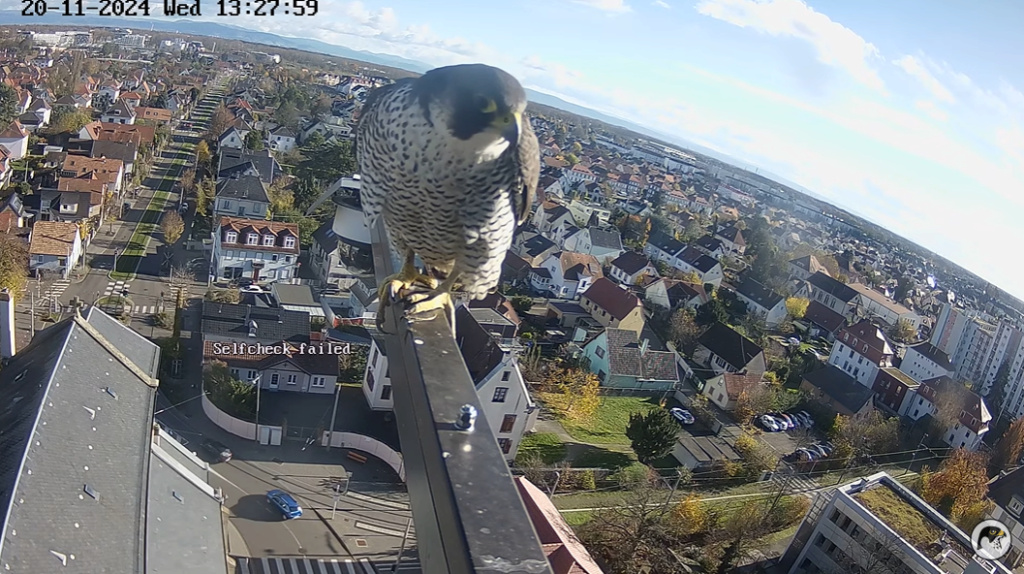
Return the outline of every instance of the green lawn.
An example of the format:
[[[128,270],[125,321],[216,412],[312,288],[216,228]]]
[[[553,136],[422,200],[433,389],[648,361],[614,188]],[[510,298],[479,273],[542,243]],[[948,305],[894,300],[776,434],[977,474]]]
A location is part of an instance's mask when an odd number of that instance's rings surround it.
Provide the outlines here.
[[[566,455],[566,448],[557,435],[553,433],[535,433],[524,436],[517,456],[521,457],[525,455],[536,455],[546,464],[553,464],[562,461]]]
[[[572,437],[580,442],[596,444],[621,445],[629,445],[630,441],[624,433],[631,413],[658,407],[656,399],[645,397],[615,397],[609,396],[602,398],[601,404],[594,416],[587,421],[578,421],[566,419],[561,420],[561,424]]]
[[[574,458],[572,465],[577,468],[601,468],[615,470],[628,466],[637,460],[634,453],[629,449],[621,450],[617,450],[598,448],[594,447],[589,450],[585,451]]]

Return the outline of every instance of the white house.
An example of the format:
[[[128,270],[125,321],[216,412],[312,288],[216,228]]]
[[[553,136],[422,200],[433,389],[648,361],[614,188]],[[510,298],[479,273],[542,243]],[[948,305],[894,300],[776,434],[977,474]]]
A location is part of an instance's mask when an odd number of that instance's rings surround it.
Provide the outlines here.
[[[134,125],[136,118],[136,113],[133,108],[123,101],[119,100],[112,105],[109,109],[102,113],[101,118],[101,122],[125,125]]]
[[[703,253],[696,247],[690,246],[678,253],[673,259],[671,266],[684,273],[693,273],[697,275],[701,284],[711,284],[716,287],[720,286],[724,276],[724,272],[720,263],[712,257]]]
[[[660,262],[673,267],[673,265],[677,254],[681,252],[686,246],[672,237],[662,234],[652,233],[649,237],[644,247],[644,253],[649,256],[652,260]]]
[[[735,224],[727,224],[715,233],[715,237],[721,241],[727,252],[736,255],[743,255],[745,252],[746,245],[742,230],[735,226]]]
[[[653,281],[645,286],[645,302],[658,306],[664,309],[675,310],[682,307],[693,311],[710,300],[710,296],[701,284],[692,284],[680,280],[665,278],[661,278]]]
[[[609,261],[619,256],[624,252],[619,231],[614,228],[603,228],[592,227],[576,230],[572,234],[567,233],[561,243],[562,250],[589,254],[594,256],[600,261]],[[551,237],[555,242],[559,240]],[[558,226],[557,231],[562,229]]]
[[[230,127],[218,138],[218,148],[231,148],[241,150],[244,146],[244,141],[245,135],[236,128],[234,127]]]
[[[294,149],[296,145],[296,134],[290,129],[284,126],[279,126],[270,131],[268,138],[268,147],[272,150],[282,152],[288,152]]]
[[[860,295],[858,302],[861,310],[891,326],[895,325],[900,321],[907,321],[915,330],[921,325],[921,316],[899,303],[887,297],[881,293],[864,284],[855,283],[848,286]]]
[[[785,297],[751,278],[747,278],[742,281],[735,291],[738,299],[746,304],[748,312],[760,318],[767,326],[772,327],[779,325],[785,320],[787,313]]]
[[[29,253],[29,267],[33,274],[38,277],[40,273],[54,273],[65,279],[69,277],[70,272],[78,263],[83,251],[81,237],[78,226],[73,222],[39,221],[33,225],[30,236]]]
[[[484,412],[479,415],[477,421],[486,419],[508,461],[514,460],[524,433],[533,429],[539,411],[530,395],[513,353],[499,345],[498,340],[479,323],[470,309],[461,306],[457,309],[455,330],[463,359],[476,386],[478,397]],[[388,411],[393,409],[392,390],[385,347],[379,337],[373,336],[362,388],[370,409]]]
[[[549,235],[553,229],[560,226],[564,227],[572,225],[575,225],[575,220],[568,208],[563,205],[552,202],[545,202],[538,207],[533,216],[532,220],[533,224],[541,234],[550,237]]]
[[[659,275],[656,269],[648,257],[640,253],[631,251],[627,251],[612,261],[610,267],[610,277],[618,283],[626,285],[636,285],[638,280],[643,277],[658,277]]]
[[[231,280],[247,278],[256,283],[282,281],[289,281],[295,278],[300,250],[298,227],[296,223],[290,223],[222,216],[217,223],[213,236],[213,272],[216,278]]]
[[[600,262],[593,255],[565,251],[561,251],[548,256],[540,266],[531,270],[530,275],[530,281],[533,288],[539,291],[547,291],[557,298],[563,298],[574,299],[587,290],[594,280],[603,276]]]
[[[860,294],[848,285],[831,277],[827,273],[819,271],[808,277],[805,287],[807,298],[821,303],[836,313],[847,318],[851,317],[858,303]]]
[[[224,352],[234,350],[235,344],[216,341],[204,341],[204,359],[208,361],[218,360],[226,363],[232,375],[240,380],[258,383],[262,390],[274,392],[278,391],[328,395],[335,393],[338,374],[338,354],[334,349],[345,346],[336,344],[312,344],[309,348],[325,351],[319,354],[293,352],[290,356],[286,354],[253,354],[245,351],[235,354]],[[293,351],[302,348],[298,345],[290,344]],[[239,346],[252,341],[239,341]],[[281,341],[282,346],[289,344]]]
[[[885,336],[879,328],[868,320],[863,320],[856,324],[843,328],[837,336],[828,360],[829,363],[845,372],[866,387],[872,388],[880,369],[891,367],[894,353]]]
[[[7,150],[10,160],[19,160],[27,155],[29,134],[18,121],[14,121],[2,132],[0,132],[0,145]]]
[[[949,402],[951,409],[959,409],[959,413],[952,412],[956,422],[944,432],[942,440],[954,448],[964,448],[968,450],[976,450],[980,445],[983,437],[988,431],[992,418],[984,399],[963,385],[947,377],[943,376],[921,382],[917,390],[917,395],[910,404],[907,414],[911,419],[916,420],[927,414],[932,416],[937,413],[936,402],[942,403]]]
[[[952,377],[955,370],[947,354],[928,342],[924,342],[908,347],[904,356],[899,366],[899,370],[919,381],[929,380],[943,376]]]

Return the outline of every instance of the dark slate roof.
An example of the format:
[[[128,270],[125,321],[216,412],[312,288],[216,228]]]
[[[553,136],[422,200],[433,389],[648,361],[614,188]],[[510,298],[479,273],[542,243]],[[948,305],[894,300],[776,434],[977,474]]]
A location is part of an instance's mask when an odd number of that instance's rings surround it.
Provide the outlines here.
[[[591,244],[595,247],[600,247],[610,249],[622,249],[621,237],[619,231],[613,228],[600,228],[590,227],[589,230],[591,240]]]
[[[639,377],[643,377],[640,347],[638,343],[636,332],[628,330],[610,328],[605,331],[608,341],[609,366],[611,375],[619,375]]]
[[[822,328],[831,333],[835,333],[847,325],[844,317],[818,301],[810,300],[804,316],[804,319]]]
[[[611,262],[611,265],[621,270],[630,275],[635,274],[650,264],[649,258],[641,253],[630,251],[626,251]]]
[[[733,224],[734,225],[727,225],[717,232],[716,235],[730,241],[739,246],[745,246],[745,241],[741,230]]]
[[[716,322],[699,338],[698,342],[738,370],[742,369],[764,351],[755,343],[728,326],[720,322]]]
[[[784,297],[771,289],[748,277],[741,282],[736,291],[765,309],[770,310],[780,303],[784,301]]]
[[[523,252],[529,257],[533,258],[544,254],[549,251],[557,248],[555,243],[542,235],[538,234],[523,243]]]
[[[329,220],[318,228],[313,234],[312,239],[328,253],[332,253],[337,249],[339,240],[338,236],[333,232],[333,220]]]
[[[694,245],[710,252],[714,252],[723,248],[722,242],[717,238],[710,235],[706,235],[694,241]]]
[[[823,368],[804,375],[804,379],[850,411],[855,413],[860,411],[867,403],[871,402],[874,394],[872,390],[860,384],[849,375],[833,365],[828,365]]]
[[[953,370],[953,366],[947,354],[933,345],[929,342],[924,342],[910,347],[915,351],[934,363],[947,370]]]
[[[659,233],[652,233],[649,237],[647,243],[670,255],[674,255],[680,251],[685,247],[681,242],[667,235]]]
[[[461,305],[456,311],[455,324],[456,338],[466,366],[474,382],[478,387],[495,368],[503,361],[504,353],[487,331],[477,322],[470,310]]]
[[[808,278],[808,282],[815,287],[838,298],[840,300],[846,302],[854,300],[858,295],[857,291],[851,288],[844,283],[837,280],[822,272],[816,272]]]
[[[106,140],[96,140],[91,143],[90,157],[97,158],[107,158],[120,160],[126,164],[132,163],[136,160],[137,146],[132,142],[121,142]]]
[[[61,563],[67,559],[67,571],[137,573],[145,571],[146,491],[156,381],[129,358],[130,348],[120,349],[103,334],[113,334],[114,324],[104,324],[101,311],[91,309],[88,320],[73,316],[44,330],[0,372],[0,387],[6,400],[0,408],[0,516],[5,516],[0,561],[13,572],[54,572],[62,570]],[[143,357],[153,357],[154,349],[144,349]]]
[[[1003,509],[1008,511],[1011,501],[1016,497],[1024,505],[1024,465],[1004,474],[1001,474],[988,483],[988,498],[990,499]]]
[[[280,166],[267,149],[262,152],[248,153],[242,150],[230,148],[222,148],[220,154],[219,177],[229,177],[231,173],[240,169],[245,170],[245,164],[250,164],[258,173],[263,182],[269,184],[277,177],[283,174]]]
[[[269,203],[269,199],[266,187],[260,177],[254,175],[232,174],[232,176],[221,180],[217,185],[216,194],[217,198],[233,199],[238,200],[242,199],[250,201]]]
[[[678,280],[669,280],[671,286],[667,289],[667,293],[670,303],[674,307],[677,305],[686,303],[694,298],[699,298],[701,305],[710,299],[703,286],[699,284],[693,284]]]
[[[827,270],[822,266],[817,258],[813,255],[807,255],[802,257],[790,260],[789,263],[799,268],[812,274],[814,273],[821,272],[828,274]]]
[[[204,336],[213,336],[236,339],[241,341],[252,340],[272,342],[286,341],[295,343],[308,342],[310,334],[310,318],[307,312],[286,310],[279,308],[261,308],[248,305],[221,303],[204,300],[201,331]],[[248,323],[250,320],[256,322],[257,336],[250,339]]]

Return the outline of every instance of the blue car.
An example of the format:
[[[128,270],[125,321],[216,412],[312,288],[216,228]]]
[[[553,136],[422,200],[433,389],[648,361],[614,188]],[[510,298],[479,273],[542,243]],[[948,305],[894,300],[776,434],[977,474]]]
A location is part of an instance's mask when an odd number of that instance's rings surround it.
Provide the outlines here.
[[[274,489],[266,493],[268,501],[280,511],[285,519],[294,519],[302,516],[302,510],[298,502],[289,494],[281,490]]]

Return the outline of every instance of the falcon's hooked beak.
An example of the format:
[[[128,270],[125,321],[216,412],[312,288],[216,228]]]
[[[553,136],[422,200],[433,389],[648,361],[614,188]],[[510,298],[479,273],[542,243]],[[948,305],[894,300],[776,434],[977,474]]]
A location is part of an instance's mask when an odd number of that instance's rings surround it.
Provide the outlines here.
[[[521,129],[522,115],[520,112],[510,112],[498,115],[495,119],[494,125],[500,132],[503,138],[508,141],[511,147],[517,146]]]

